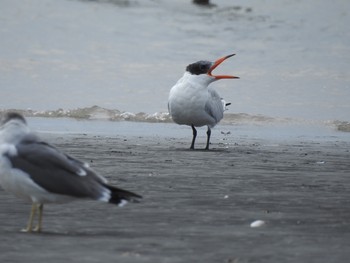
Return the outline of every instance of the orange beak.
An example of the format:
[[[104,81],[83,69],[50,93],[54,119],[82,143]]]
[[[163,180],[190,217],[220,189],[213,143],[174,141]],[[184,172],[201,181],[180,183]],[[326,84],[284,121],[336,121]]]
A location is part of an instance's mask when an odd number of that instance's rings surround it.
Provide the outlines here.
[[[215,61],[209,70],[207,74],[210,76],[214,77],[216,80],[221,79],[238,79],[240,78],[236,76],[226,75],[212,75],[212,71],[224,61],[229,58],[235,55],[236,54],[232,54],[221,58]]]

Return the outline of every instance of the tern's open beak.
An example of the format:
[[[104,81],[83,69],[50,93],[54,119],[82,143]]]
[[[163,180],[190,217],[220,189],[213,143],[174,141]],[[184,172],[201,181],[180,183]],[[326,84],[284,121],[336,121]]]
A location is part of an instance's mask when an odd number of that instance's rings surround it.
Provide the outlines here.
[[[218,80],[219,79],[237,79],[240,77],[228,75],[212,75],[212,71],[224,61],[229,58],[235,55],[236,54],[232,54],[221,58],[215,61],[209,70],[207,74],[210,76],[211,76]]]

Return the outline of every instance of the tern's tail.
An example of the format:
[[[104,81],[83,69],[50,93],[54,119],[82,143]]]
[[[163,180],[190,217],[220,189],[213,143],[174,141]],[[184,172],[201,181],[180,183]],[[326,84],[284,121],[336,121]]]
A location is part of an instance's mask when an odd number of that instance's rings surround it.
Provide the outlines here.
[[[226,103],[226,101],[222,99],[221,99],[223,110],[224,111],[228,110],[227,106],[231,105],[231,103]]]

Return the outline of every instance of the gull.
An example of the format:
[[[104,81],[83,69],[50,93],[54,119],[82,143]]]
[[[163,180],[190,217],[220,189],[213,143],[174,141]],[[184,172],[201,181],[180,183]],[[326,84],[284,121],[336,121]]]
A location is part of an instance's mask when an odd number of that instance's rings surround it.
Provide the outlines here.
[[[30,130],[24,117],[18,113],[10,112],[3,119],[0,125],[0,184],[4,190],[9,192],[32,203],[29,220],[24,232],[40,232],[42,228],[43,206],[47,203],[63,203],[79,199],[89,199],[102,201],[122,206],[129,201],[136,202],[140,195],[118,188],[109,184],[106,179],[90,168],[88,164],[74,158],[62,152],[53,146],[43,141],[35,134]],[[35,227],[33,222],[37,213],[37,224]]]
[[[168,102],[168,110],[174,122],[178,124],[191,126],[193,133],[192,143],[191,144],[190,149],[194,149],[195,139],[196,141],[197,131],[195,127],[207,126],[207,142],[205,150],[209,150],[209,146],[211,133],[211,129],[223,118],[223,114],[227,107],[231,103],[226,103],[212,87],[208,86],[213,82],[220,79],[238,79],[239,77],[227,75],[213,75],[212,71],[224,61],[236,54],[232,54],[218,59],[214,62],[206,61],[199,61],[188,65],[184,74],[171,89],[170,92]]]

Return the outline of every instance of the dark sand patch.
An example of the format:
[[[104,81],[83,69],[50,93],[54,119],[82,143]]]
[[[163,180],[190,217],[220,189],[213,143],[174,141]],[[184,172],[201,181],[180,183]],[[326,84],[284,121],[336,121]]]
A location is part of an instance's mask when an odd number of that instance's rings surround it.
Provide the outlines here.
[[[212,151],[188,151],[188,140],[153,136],[141,137],[112,137],[85,135],[46,135],[59,148],[76,157],[91,163],[92,167],[109,179],[111,183],[145,196],[141,203],[128,205],[122,208],[92,201],[81,201],[63,205],[46,205],[44,212],[44,232],[40,234],[26,234],[18,232],[26,223],[30,205],[0,190],[0,262],[126,262],[318,262],[347,262],[350,257],[350,193],[349,189],[350,163],[350,142],[324,141],[274,141],[228,138],[226,142],[212,145]],[[264,220],[266,224],[259,228],[250,228],[250,223],[258,219]]]

